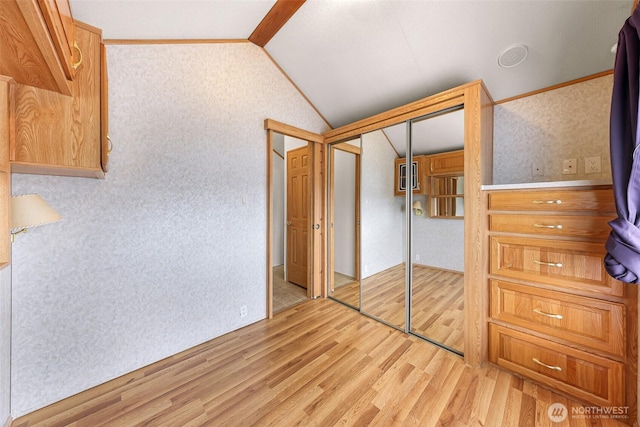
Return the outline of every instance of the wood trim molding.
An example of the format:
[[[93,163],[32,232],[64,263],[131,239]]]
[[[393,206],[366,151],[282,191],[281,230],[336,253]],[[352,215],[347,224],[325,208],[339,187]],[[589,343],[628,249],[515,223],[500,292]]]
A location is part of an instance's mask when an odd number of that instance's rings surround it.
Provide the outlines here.
[[[10,427],[12,424],[13,420],[11,416],[8,416],[8,417],[5,422],[3,426],[4,427]]]
[[[551,86],[533,91],[500,100],[495,102],[496,105],[513,101],[519,99],[531,96],[565,87],[580,83],[613,74],[613,70],[606,71],[587,76]]]
[[[269,130],[289,136],[301,139],[306,141],[313,142],[324,143],[324,138],[322,135],[313,133],[293,126],[282,123],[272,119],[265,119],[264,126],[264,130]]]
[[[305,2],[307,0],[277,0],[276,2],[249,37],[249,41],[261,47],[264,47]]]
[[[332,148],[358,155],[361,154],[361,148],[347,143],[343,143],[337,143],[332,145]]]
[[[481,80],[477,80],[438,94],[427,97],[419,100],[358,121],[329,131],[324,133],[326,143],[338,142],[349,137],[379,129],[408,120],[408,119],[438,111],[464,103],[464,96],[466,88],[475,86],[479,84],[484,87],[484,85]]]
[[[205,44],[228,43],[251,43],[245,39],[105,39],[102,43],[112,45],[146,45],[169,44]]]

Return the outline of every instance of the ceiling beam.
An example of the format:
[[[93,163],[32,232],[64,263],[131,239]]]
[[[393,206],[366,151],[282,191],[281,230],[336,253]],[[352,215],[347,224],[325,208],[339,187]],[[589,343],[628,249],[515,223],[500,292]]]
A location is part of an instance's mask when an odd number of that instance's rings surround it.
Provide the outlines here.
[[[307,0],[277,0],[274,5],[249,37],[249,41],[263,48],[302,5]]]

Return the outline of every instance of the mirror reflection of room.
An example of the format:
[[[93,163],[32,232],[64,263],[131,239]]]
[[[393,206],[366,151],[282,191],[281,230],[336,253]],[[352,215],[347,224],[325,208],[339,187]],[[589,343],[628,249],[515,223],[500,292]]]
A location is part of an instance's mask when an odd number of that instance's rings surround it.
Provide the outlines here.
[[[464,110],[460,107],[411,121],[409,125],[404,122],[362,135],[361,182],[361,307],[363,312],[399,329],[407,329],[413,333],[462,355],[464,349]],[[411,166],[407,162],[408,126],[410,126]],[[408,235],[407,220],[410,220],[412,234]],[[411,188],[409,199],[405,194]]]
[[[330,244],[329,262],[330,268],[329,296],[354,308],[360,308],[360,199],[359,195],[360,187],[360,138],[331,145],[329,158],[330,182],[329,200],[330,234],[329,238]]]
[[[457,109],[453,111],[416,120],[411,123],[411,142],[413,159],[422,163],[421,180],[425,181],[421,191],[413,193],[413,201],[420,201],[426,209],[421,213],[414,210],[412,217],[411,240],[412,247],[411,304],[411,332],[447,347],[462,354],[464,350],[464,133],[464,110]]]
[[[406,241],[406,218],[404,197],[396,196],[394,189],[395,175],[395,161],[399,158],[398,149],[393,142],[402,141],[403,148],[406,141],[406,125],[403,123],[392,129],[388,128],[367,133],[362,135],[361,222],[362,312],[375,318],[391,326],[404,330],[405,326],[406,270],[404,261]]]
[[[280,134],[274,133],[273,137],[272,170],[272,204],[273,208],[272,219],[272,246],[273,312],[276,313],[308,299],[306,286],[306,282],[308,274],[307,261],[308,232],[307,227],[308,218],[304,218],[304,213],[309,211],[305,206],[310,202],[303,197],[308,197],[309,191],[297,184],[305,182],[304,175],[309,173],[305,168],[304,158],[308,155],[307,141],[302,140]]]

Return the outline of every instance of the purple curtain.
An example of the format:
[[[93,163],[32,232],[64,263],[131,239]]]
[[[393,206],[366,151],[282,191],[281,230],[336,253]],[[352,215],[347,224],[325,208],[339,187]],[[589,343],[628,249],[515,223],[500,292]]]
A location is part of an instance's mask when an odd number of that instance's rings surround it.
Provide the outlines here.
[[[612,229],[605,246],[608,252],[605,258],[605,268],[611,276],[624,282],[638,284],[640,280],[640,155],[637,151],[638,143],[638,106],[639,92],[640,6],[625,23],[619,34],[614,70],[614,79],[610,123],[610,146],[613,189],[618,217],[609,223]]]

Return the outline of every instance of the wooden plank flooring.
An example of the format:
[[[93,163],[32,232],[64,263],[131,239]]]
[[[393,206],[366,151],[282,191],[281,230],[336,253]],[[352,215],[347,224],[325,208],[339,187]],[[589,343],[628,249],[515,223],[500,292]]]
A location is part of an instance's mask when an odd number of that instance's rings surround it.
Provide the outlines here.
[[[463,353],[464,349],[464,274],[421,265],[413,265],[413,276],[412,315],[411,321],[412,331],[420,335],[434,340]],[[363,312],[402,328],[405,323],[405,264],[400,264],[363,280],[363,300],[362,304]],[[359,282],[353,282],[344,286],[336,287],[333,297],[355,307],[359,307]]]
[[[440,426],[624,426],[617,421],[608,419],[568,419],[561,423],[552,423],[546,413],[552,403],[562,403],[569,408],[580,405],[494,367],[475,368],[465,365],[461,358],[421,340],[386,326],[334,301],[320,299],[307,301],[274,316],[223,336],[13,421],[13,427],[42,426],[267,426]]]
[[[273,312],[277,313],[297,304],[307,300],[306,290],[300,286],[284,280],[284,265],[273,267],[272,271],[273,283],[273,292],[272,296],[273,308]]]

